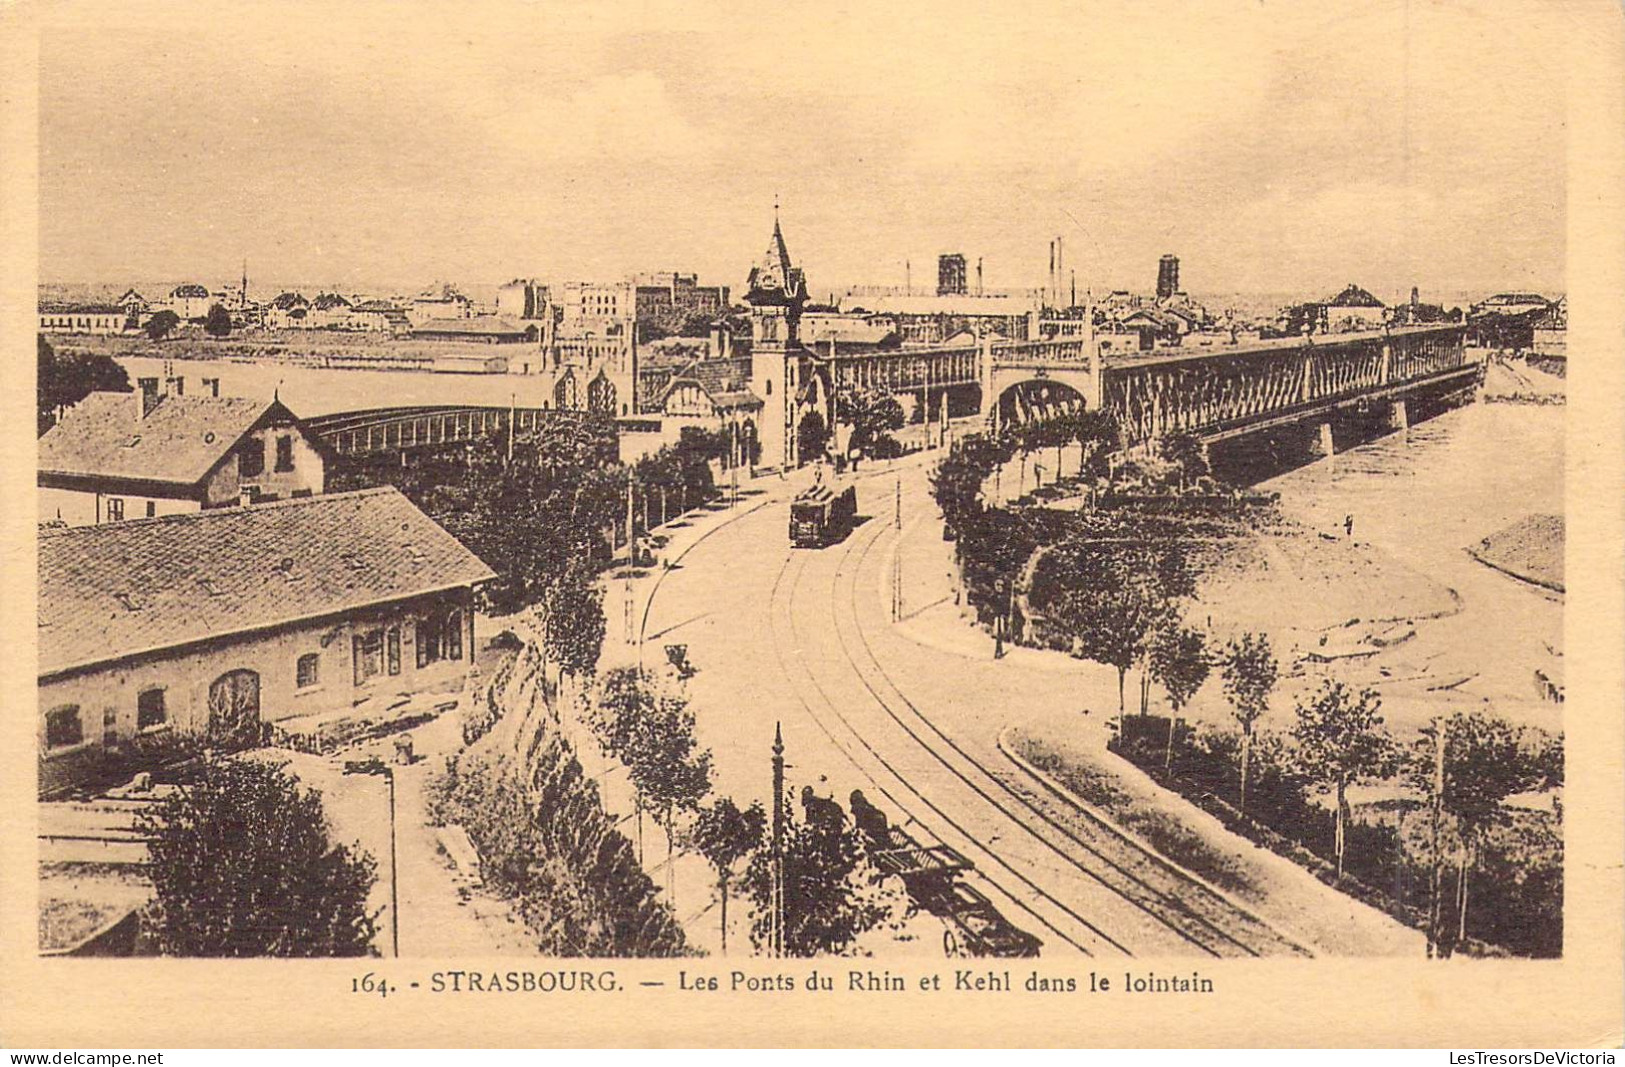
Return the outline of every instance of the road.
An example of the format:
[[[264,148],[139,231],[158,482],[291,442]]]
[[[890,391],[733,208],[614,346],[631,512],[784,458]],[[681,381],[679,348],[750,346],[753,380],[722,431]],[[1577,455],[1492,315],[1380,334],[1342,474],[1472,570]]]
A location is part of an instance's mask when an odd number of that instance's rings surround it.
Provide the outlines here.
[[[1046,792],[1015,769],[996,746],[1000,730],[1030,713],[1115,705],[1115,675],[1033,652],[993,661],[970,625],[952,617],[921,641],[922,626],[892,624],[892,589],[901,544],[905,617],[927,607],[940,618],[950,588],[923,461],[917,459],[859,480],[860,516],[868,516],[844,543],[821,550],[792,550],[787,539],[788,504],[779,501],[739,515],[693,545],[657,589],[643,627],[646,647],[680,642],[699,671],[690,686],[702,741],[714,752],[719,789],[741,801],[764,800],[770,789],[768,751],[776,722],[783,726],[792,792],[808,787],[843,801],[857,788],[923,842],[948,844],[976,864],[975,882],[1011,921],[1042,939],[1045,954],[1227,957],[1308,953],[1301,944],[1110,827]]]

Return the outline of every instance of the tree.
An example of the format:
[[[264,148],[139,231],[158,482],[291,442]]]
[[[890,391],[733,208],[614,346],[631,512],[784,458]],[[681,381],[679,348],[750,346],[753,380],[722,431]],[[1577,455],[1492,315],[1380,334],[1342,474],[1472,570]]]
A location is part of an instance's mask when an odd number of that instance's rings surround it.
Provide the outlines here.
[[[1391,774],[1395,765],[1394,747],[1383,726],[1380,696],[1371,688],[1355,694],[1340,682],[1327,679],[1308,704],[1298,702],[1291,734],[1296,743],[1298,765],[1310,779],[1334,789],[1336,803],[1334,845],[1338,878],[1343,876],[1348,810],[1346,792],[1349,785]]]
[[[698,749],[694,734],[694,716],[683,696],[670,687],[661,685],[639,667],[620,667],[607,672],[600,685],[598,698],[589,714],[589,723],[605,753],[625,764],[634,789],[641,860],[642,812],[649,809],[665,831],[668,842],[668,862],[674,855],[676,814],[693,808],[710,789],[710,752]]]
[[[217,303],[211,305],[207,313],[204,324],[204,330],[210,337],[221,338],[226,337],[231,333],[232,325],[230,314],[222,305]]]
[[[162,340],[180,326],[179,316],[173,311],[166,309],[157,312],[150,318],[145,329],[149,339],[155,341]]]
[[[1458,842],[1455,902],[1458,943],[1466,938],[1470,891],[1470,874],[1488,831],[1511,820],[1504,803],[1510,797],[1548,782],[1555,770],[1549,749],[1544,744],[1528,745],[1525,729],[1479,712],[1458,713],[1422,728],[1412,764],[1413,781],[1427,789],[1437,813],[1450,814],[1456,825]],[[1441,918],[1439,873],[1442,863],[1436,822],[1434,832],[1434,901],[1430,925],[1431,942],[1438,944],[1436,926]]]
[[[1198,629],[1169,625],[1158,630],[1150,648],[1150,674],[1168,693],[1171,710],[1165,759],[1165,773],[1170,770],[1172,750],[1180,712],[1207,679],[1210,670],[1204,633]]]
[[[588,569],[584,564],[577,563],[567,566],[547,587],[538,606],[544,660],[557,664],[561,675],[579,677],[590,675],[595,670],[606,632],[606,621],[603,609],[603,592],[594,582]]]
[[[841,821],[796,820],[786,799],[779,801],[787,806],[782,860],[784,895],[783,951],[786,955],[800,957],[847,953],[862,934],[882,924],[896,921],[908,911],[906,894],[870,863],[861,834]],[[773,854],[771,841],[766,841],[752,854],[744,880],[754,906],[751,938],[759,950],[771,943],[773,916]]]
[[[677,815],[695,809],[711,789],[711,756],[709,750],[700,749],[694,735],[695,719],[685,700],[674,694],[665,694],[653,705],[653,711],[633,734],[635,741],[629,752],[629,771],[635,785],[644,797],[667,839],[668,895],[675,907],[674,860]]]
[[[1180,595],[1188,578],[1180,579],[1176,568],[1169,568],[1172,558],[1149,546],[1108,543],[1087,537],[1070,542],[1063,552],[1067,565],[1046,569],[1046,579],[1059,584],[1059,591],[1046,591],[1044,597],[1051,622],[1059,629],[1071,654],[1117,668],[1119,685],[1119,737],[1123,736],[1123,719],[1127,712],[1124,691],[1127,671],[1146,655],[1148,638],[1172,616],[1175,596]]]
[[[174,793],[138,818],[138,827],[149,836],[149,876],[155,893],[145,923],[163,955],[203,957],[335,957],[367,955],[375,932],[376,913],[367,913],[367,898],[375,879],[373,858],[332,842],[319,796],[298,786],[279,766],[227,758],[206,764],[201,780]]]
[[[729,798],[723,796],[698,812],[691,832],[695,845],[706,858],[716,874],[721,904],[721,942],[723,955],[727,952],[729,886],[737,865],[761,844],[766,827],[766,814],[760,803],[752,803],[749,808],[742,810]]]
[[[829,429],[822,414],[816,411],[809,411],[802,417],[797,429],[797,454],[803,462],[822,457],[828,444],[830,436]]]
[[[38,335],[37,356],[37,434],[42,435],[56,423],[64,409],[82,400],[92,392],[130,392],[131,388],[126,370],[110,357],[98,354],[58,354],[43,335]]]
[[[1159,449],[1164,459],[1176,466],[1179,472],[1179,484],[1182,491],[1211,472],[1203,444],[1196,436],[1181,431],[1164,435],[1159,441]]]
[[[1249,762],[1255,724],[1268,708],[1269,697],[1277,681],[1279,668],[1266,635],[1246,633],[1238,640],[1232,640],[1227,645],[1221,661],[1224,691],[1241,729],[1239,810],[1245,814]]]
[[[836,394],[835,419],[850,426],[849,450],[865,458],[880,458],[895,454],[896,442],[890,435],[903,427],[906,421],[906,415],[900,403],[888,393],[847,387]]]

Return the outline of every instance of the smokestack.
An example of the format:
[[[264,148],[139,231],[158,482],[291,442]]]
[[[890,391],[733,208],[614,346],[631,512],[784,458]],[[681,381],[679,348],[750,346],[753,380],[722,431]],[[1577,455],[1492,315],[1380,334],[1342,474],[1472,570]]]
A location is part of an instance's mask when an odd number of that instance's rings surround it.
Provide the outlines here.
[[[978,257],[977,264],[977,296],[985,295],[983,284],[983,262],[981,257]]]
[[[1070,294],[1069,307],[1077,307],[1076,292],[1076,275],[1074,269],[1070,276]]]
[[[1060,285],[1065,276],[1064,257],[1064,239],[1058,235],[1056,239],[1056,286],[1055,303],[1059,305],[1063,294]]]
[[[138,389],[134,395],[136,418],[138,423],[143,420],[157,404],[159,397],[159,379],[154,377],[143,377],[138,380]]]
[[[1049,269],[1045,294],[1045,303],[1051,303],[1055,286],[1056,250],[1053,238],[1049,244]]]

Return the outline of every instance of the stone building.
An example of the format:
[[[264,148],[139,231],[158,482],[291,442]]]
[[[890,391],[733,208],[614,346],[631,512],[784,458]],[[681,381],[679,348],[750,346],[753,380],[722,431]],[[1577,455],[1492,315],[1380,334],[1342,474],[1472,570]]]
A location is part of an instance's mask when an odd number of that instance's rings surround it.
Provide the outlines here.
[[[473,590],[495,576],[488,567],[393,488],[384,488],[100,526],[41,529],[39,536],[38,746],[40,794],[47,795],[140,770],[193,743],[257,744],[267,723],[293,731],[313,730],[328,715],[380,715],[421,693],[461,687],[475,649]]]
[[[198,511],[243,503],[322,494],[325,484],[325,454],[321,445],[280,401],[184,394],[184,378],[171,379],[163,392],[157,378],[144,378],[135,393],[95,392],[67,410],[38,443],[37,475],[39,519],[80,526]]]

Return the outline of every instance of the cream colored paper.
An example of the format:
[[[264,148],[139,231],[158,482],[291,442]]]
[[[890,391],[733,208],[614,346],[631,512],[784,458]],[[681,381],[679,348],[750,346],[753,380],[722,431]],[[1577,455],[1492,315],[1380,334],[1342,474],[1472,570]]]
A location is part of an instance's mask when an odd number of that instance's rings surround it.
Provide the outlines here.
[[[388,5],[18,4],[0,12],[0,152],[4,365],[3,733],[0,737],[0,1042],[9,1047],[672,1045],[1614,1046],[1621,1042],[1625,696],[1621,587],[1625,236],[1625,28],[1613,3],[968,5],[930,5]],[[1186,973],[1190,961],[831,959],[249,961],[40,959],[36,942],[34,514],[31,365],[37,280],[74,278],[78,263],[45,262],[49,248],[75,249],[93,275],[186,273],[183,263],[235,264],[237,193],[198,183],[189,162],[217,151],[241,154],[225,172],[280,200],[247,227],[300,270],[342,279],[395,265],[408,277],[527,271],[536,262],[591,277],[695,259],[704,279],[739,291],[779,198],[791,247],[820,248],[814,298],[839,282],[899,283],[907,256],[914,286],[929,285],[926,248],[983,242],[1005,285],[1042,278],[1041,240],[1064,224],[1080,267],[1168,242],[1194,260],[1224,261],[1229,228],[1278,227],[1280,244],[1239,239],[1227,278],[1310,275],[1335,255],[1303,244],[1343,242],[1356,266],[1397,263],[1425,284],[1432,264],[1493,256],[1483,272],[1520,289],[1526,266],[1560,254],[1571,314],[1567,422],[1565,952],[1561,961],[1350,959],[1201,961],[1215,992],[1200,996],[1122,995],[1123,972]],[[1302,202],[1319,137],[1366,112],[1410,107],[1432,116],[1473,115],[1457,129],[1429,128],[1411,176],[1391,144],[1339,145],[1337,167],[1370,150],[1370,188],[1343,189],[1344,202]],[[121,36],[144,42],[144,59],[120,72],[151,122],[91,161],[65,141],[60,159],[40,148],[97,129],[94,109],[54,110],[42,89],[71,82],[76,63],[99,67],[96,83],[120,92],[105,69]],[[614,971],[613,993],[433,993],[437,972]],[[733,971],[804,984],[812,971],[836,977],[835,993],[680,991],[679,974],[729,983]],[[183,204],[163,222],[173,246],[129,248],[118,218]],[[1519,168],[1561,175],[1567,204],[1507,200]],[[1020,988],[1030,974],[1111,978],[1110,993],[1033,994]],[[268,135],[232,125],[216,97],[235,92],[278,115]],[[956,969],[1013,974],[1012,992],[952,992]],[[311,131],[344,132],[317,145],[295,141],[300,112],[351,106],[353,123],[309,117]],[[845,992],[848,970],[890,972],[904,992]],[[1205,214],[1177,195],[1173,234],[1159,192],[1202,180]],[[65,188],[96,189],[105,201],[69,220],[60,216]],[[721,157],[740,161],[722,191],[690,189]],[[368,973],[405,987],[386,999],[350,991]],[[525,183],[529,172],[573,176],[544,198]],[[1225,160],[1237,115],[1246,116],[1247,153]],[[174,183],[157,206],[135,192],[153,181]],[[1351,66],[1313,61],[1322,51],[1365,54]],[[774,671],[747,651],[728,671]],[[1149,288],[1153,261],[1143,256],[1131,274]],[[344,248],[375,240],[355,266]],[[1475,212],[1443,199],[1482,196]],[[1299,100],[1284,117],[1269,102]]]

